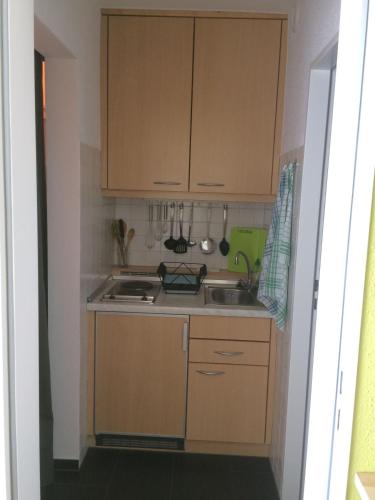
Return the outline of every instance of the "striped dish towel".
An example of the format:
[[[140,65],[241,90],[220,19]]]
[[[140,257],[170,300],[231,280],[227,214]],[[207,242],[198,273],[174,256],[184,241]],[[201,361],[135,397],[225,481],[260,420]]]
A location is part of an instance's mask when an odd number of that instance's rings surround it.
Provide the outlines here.
[[[294,169],[296,164],[291,163],[283,167],[280,179],[280,184],[276,202],[273,211],[271,224],[266,243],[263,260],[263,268],[261,273],[257,299],[262,302],[269,311],[276,322],[277,327],[283,331],[286,324],[287,312],[288,277],[291,252],[291,233],[293,201]]]

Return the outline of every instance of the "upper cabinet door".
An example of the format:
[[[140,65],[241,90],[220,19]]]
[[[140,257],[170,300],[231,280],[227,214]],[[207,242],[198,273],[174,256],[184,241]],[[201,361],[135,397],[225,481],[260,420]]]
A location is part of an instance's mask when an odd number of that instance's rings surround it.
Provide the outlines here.
[[[196,19],[195,36],[191,159],[190,192],[210,192],[260,194],[271,194],[276,118],[282,20],[242,19]]]
[[[111,16],[109,20],[108,31],[108,172],[108,189],[135,190],[157,190],[188,191],[191,98],[194,19],[175,18]]]

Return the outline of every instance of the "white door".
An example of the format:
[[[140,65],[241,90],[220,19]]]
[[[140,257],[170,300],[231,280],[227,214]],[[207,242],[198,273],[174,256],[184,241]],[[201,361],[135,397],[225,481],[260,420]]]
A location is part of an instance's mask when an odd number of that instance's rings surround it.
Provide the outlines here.
[[[360,119],[358,134],[356,162],[353,189],[350,231],[347,253],[345,295],[343,308],[339,365],[338,371],[335,418],[334,425],[333,444],[329,493],[329,500],[340,500],[346,498],[347,480],[350,453],[356,385],[358,357],[363,301],[363,294],[366,270],[369,231],[375,162],[373,149],[375,122],[375,1],[370,1],[367,22],[367,32],[362,91]]]
[[[324,222],[324,218],[326,194],[329,159],[330,147],[331,142],[332,120],[336,76],[336,66],[331,71],[330,81],[329,102],[327,121],[326,137],[325,142],[325,153],[322,180],[322,185],[320,203],[319,218],[318,237],[316,253],[315,278],[314,283],[314,297],[312,323],[312,343],[315,335],[316,317],[316,313],[318,297],[320,273],[322,243]]]
[[[304,483],[302,493],[304,500],[344,500],[346,492],[347,469],[350,447],[351,418],[350,403],[344,417],[341,403],[336,393],[345,390],[348,401],[354,402],[356,368],[362,299],[356,291],[363,289],[367,242],[365,234],[358,231],[356,203],[368,227],[372,189],[372,178],[366,168],[359,169],[358,157],[359,151],[358,133],[364,110],[362,99],[364,61],[368,10],[368,0],[362,0],[355,4],[349,0],[343,0],[341,8],[340,35],[338,48],[335,99],[332,118],[332,127],[323,232],[321,238],[321,255],[317,262],[320,271],[319,292],[315,323],[315,334],[311,367],[311,398],[306,430],[307,441]],[[345,371],[340,368],[343,358],[350,351],[350,361],[345,363]],[[350,350],[346,347],[345,337],[350,332],[351,343]],[[343,433],[343,417],[347,423]],[[340,430],[341,437],[337,439],[337,430]],[[354,258],[350,267],[351,252]]]

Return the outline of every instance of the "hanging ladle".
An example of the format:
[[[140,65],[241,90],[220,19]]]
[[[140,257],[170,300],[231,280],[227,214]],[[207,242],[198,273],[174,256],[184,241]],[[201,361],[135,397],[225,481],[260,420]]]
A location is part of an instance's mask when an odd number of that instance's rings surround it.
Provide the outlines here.
[[[212,254],[215,250],[217,245],[215,240],[214,240],[209,236],[210,232],[210,227],[212,215],[212,209],[211,205],[209,205],[207,211],[207,237],[200,241],[200,248],[202,253],[205,254]]]

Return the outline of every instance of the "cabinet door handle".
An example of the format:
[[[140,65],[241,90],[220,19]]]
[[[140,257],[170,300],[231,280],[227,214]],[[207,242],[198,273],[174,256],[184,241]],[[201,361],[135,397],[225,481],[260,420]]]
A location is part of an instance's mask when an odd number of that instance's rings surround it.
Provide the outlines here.
[[[183,352],[187,352],[188,348],[188,323],[184,323],[183,327],[182,340],[182,348]]]
[[[223,356],[230,357],[239,356],[244,354],[244,352],[234,352],[227,351],[229,352],[223,351],[214,351],[214,353]]]
[[[154,181],[153,184],[157,185],[161,185],[176,186],[181,185],[181,182],[169,181]]]
[[[200,182],[196,184],[199,186],[208,187],[223,187],[226,185],[222,183],[208,182]]]
[[[197,372],[198,373],[203,375],[214,376],[224,375],[226,373],[223,371],[212,371],[200,370],[196,370]]]

